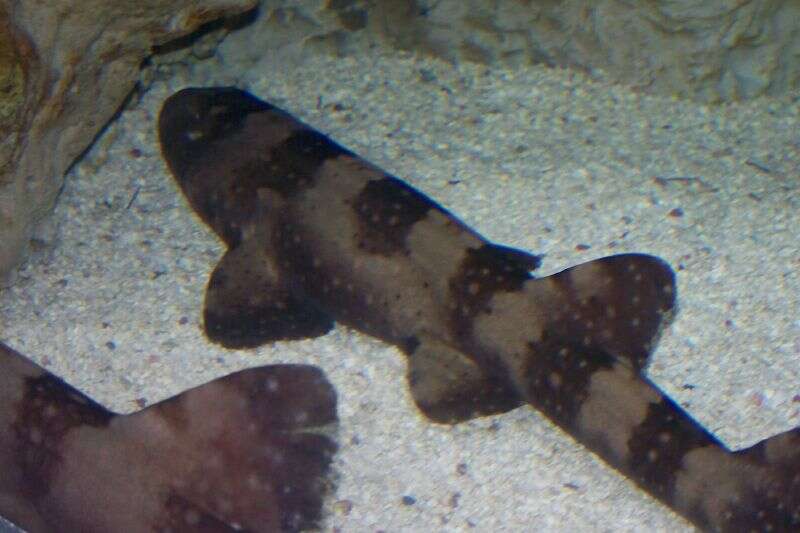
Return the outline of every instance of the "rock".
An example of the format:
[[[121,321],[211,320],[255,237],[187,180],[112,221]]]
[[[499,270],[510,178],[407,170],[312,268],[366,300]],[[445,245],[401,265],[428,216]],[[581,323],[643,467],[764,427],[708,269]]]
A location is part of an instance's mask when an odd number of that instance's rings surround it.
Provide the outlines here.
[[[800,5],[796,2],[778,2],[771,0],[658,0],[647,2],[624,0],[566,0],[558,2],[458,0],[442,0],[424,14],[427,28],[421,41],[434,53],[452,59],[471,59],[491,64],[522,65],[533,62],[543,62],[551,65],[579,67],[592,73],[602,70],[612,79],[644,91],[714,102],[751,98],[762,94],[781,95],[797,89],[800,84],[800,64],[796,59],[800,51]]]
[[[120,107],[135,85],[142,63],[155,46],[188,34],[207,22],[254,8],[258,0],[55,0],[44,3],[21,0],[0,0],[0,127],[4,133],[0,143],[0,277],[8,273],[19,260],[27,246],[38,221],[51,210],[66,171]]]
[[[800,3],[769,0],[654,0],[646,3],[629,0],[568,0],[541,2],[530,0],[389,0],[378,2],[367,0],[284,0],[270,3],[259,22],[267,31],[258,32],[266,46],[252,49],[264,51],[299,43],[305,46],[323,47],[340,54],[357,53],[359,47],[377,43],[401,49],[430,54],[452,61],[471,61],[522,68],[533,63],[580,68],[646,92],[685,97],[710,103],[750,98],[764,94],[786,96],[800,87]]]

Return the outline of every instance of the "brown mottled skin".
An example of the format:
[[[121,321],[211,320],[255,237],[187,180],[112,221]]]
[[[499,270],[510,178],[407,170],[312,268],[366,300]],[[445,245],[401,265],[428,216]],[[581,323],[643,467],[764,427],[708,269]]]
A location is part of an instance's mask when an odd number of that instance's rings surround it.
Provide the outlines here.
[[[129,415],[114,414],[0,342],[0,514],[31,533],[124,533],[257,532],[298,531],[314,525],[320,517],[323,494],[329,489],[325,480],[336,445],[323,430],[336,421],[336,394],[317,368],[300,365],[279,365],[249,369],[219,379]]]
[[[204,314],[208,337],[228,347],[240,347],[325,333],[336,320],[398,346],[409,357],[408,384],[421,411],[436,422],[452,423],[530,403],[638,485],[701,528],[710,531],[797,531],[800,527],[800,432],[791,430],[740,452],[731,452],[641,374],[661,328],[668,322],[675,304],[674,274],[668,265],[656,257],[636,254],[617,255],[586,263],[545,278],[533,278],[539,257],[488,242],[428,197],[382,171],[280,109],[234,88],[184,89],[166,100],[158,126],[164,155],[192,207],[223,239],[229,248],[209,281]]]

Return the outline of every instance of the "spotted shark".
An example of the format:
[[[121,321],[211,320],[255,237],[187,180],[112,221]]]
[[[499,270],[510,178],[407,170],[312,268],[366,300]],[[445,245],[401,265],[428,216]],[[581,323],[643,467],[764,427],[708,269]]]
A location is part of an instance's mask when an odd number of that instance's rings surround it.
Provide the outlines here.
[[[330,491],[329,468],[336,445],[330,433],[336,421],[336,393],[318,368],[305,365],[274,365],[243,370],[203,385],[129,415],[113,413],[19,353],[0,343],[0,514],[29,533],[55,533],[62,532],[199,533],[300,531],[315,525],[321,517],[323,496]]]
[[[729,450],[643,374],[659,335],[677,309],[674,271],[662,259],[642,254],[622,254],[587,262],[546,277],[534,277],[542,257],[488,241],[423,193],[376,167],[281,109],[236,88],[186,88],[166,99],[158,124],[163,155],[190,205],[228,247],[209,279],[203,312],[205,332],[212,341],[234,348],[325,334],[336,321],[397,346],[408,358],[407,384],[420,411],[433,422],[450,424],[531,404],[616,470],[701,529],[709,531],[800,531],[800,429],[790,430],[741,451]]]

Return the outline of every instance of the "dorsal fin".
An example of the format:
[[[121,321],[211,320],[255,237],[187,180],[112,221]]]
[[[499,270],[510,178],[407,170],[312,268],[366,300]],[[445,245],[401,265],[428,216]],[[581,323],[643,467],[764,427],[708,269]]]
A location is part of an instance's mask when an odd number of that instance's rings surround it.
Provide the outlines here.
[[[594,346],[639,372],[647,365],[650,354],[663,327],[668,324],[674,312],[676,294],[674,273],[667,263],[656,257],[643,254],[620,254],[591,261],[572,267],[554,275],[528,282],[550,291],[554,289],[558,292],[560,313],[554,315],[547,328],[553,337],[572,339],[587,346]]]

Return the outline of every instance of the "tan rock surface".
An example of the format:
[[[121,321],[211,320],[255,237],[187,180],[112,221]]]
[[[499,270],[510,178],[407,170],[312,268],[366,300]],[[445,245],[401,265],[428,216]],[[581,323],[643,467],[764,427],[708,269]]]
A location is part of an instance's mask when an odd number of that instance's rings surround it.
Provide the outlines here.
[[[0,142],[0,278],[18,262],[32,235],[36,224],[50,209],[62,184],[64,173],[120,107],[136,83],[142,61],[151,53],[152,47],[190,33],[205,23],[227,15],[238,14],[254,7],[258,0],[56,0],[44,3],[27,0],[0,0],[0,128],[3,132]]]
[[[269,29],[257,37],[269,46],[251,48],[262,52],[296,43],[326,48],[346,56],[375,43],[443,58],[453,62],[468,61],[503,67],[524,67],[537,63],[578,69],[651,93],[672,95],[704,102],[744,100],[765,94],[778,96],[795,93],[800,85],[800,2],[772,0],[656,0],[645,2],[630,0],[572,0],[550,1],[516,0],[275,0],[264,5],[260,24]]]

